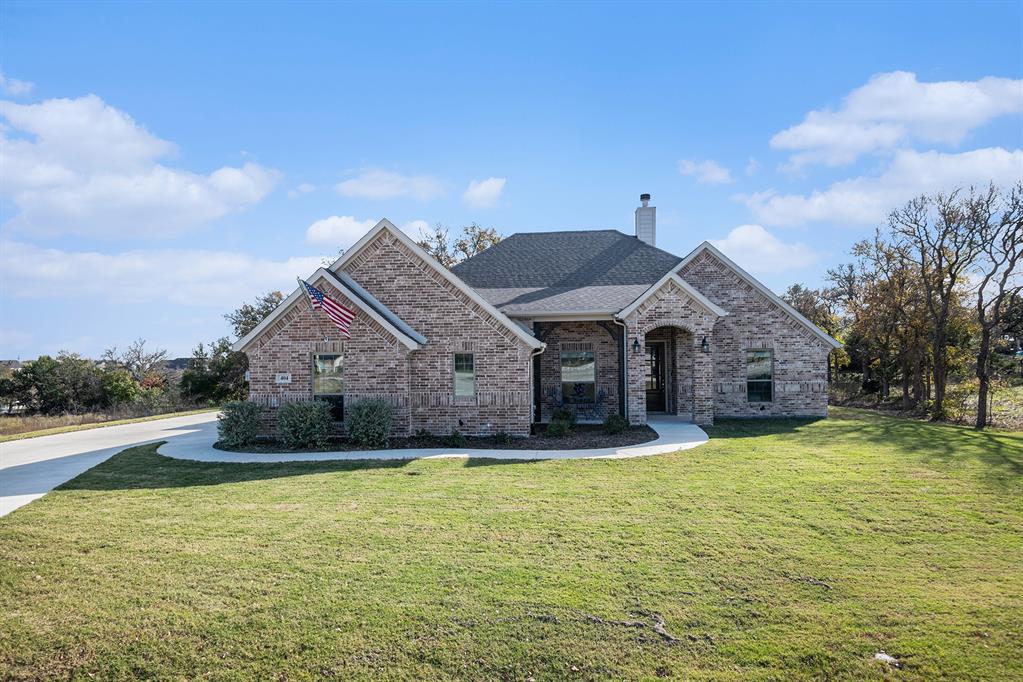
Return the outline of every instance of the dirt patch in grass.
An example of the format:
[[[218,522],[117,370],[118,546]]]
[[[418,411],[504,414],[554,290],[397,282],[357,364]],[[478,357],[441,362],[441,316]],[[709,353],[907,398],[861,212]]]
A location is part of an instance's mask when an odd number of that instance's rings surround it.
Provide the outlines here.
[[[534,450],[561,450],[596,449],[636,445],[654,441],[658,434],[648,426],[635,426],[621,433],[612,435],[605,433],[602,425],[575,425],[570,434],[562,437],[547,436],[545,424],[535,428],[535,433],[529,437],[499,438],[494,436],[478,437],[465,437],[465,444],[453,444],[448,436],[421,434],[405,438],[391,438],[385,447],[370,447],[362,446],[347,438],[332,439],[327,446],[320,448],[291,449],[276,440],[266,440],[239,448],[226,447],[219,442],[213,444],[215,448],[227,451],[260,453],[293,452],[370,451],[386,449],[426,449],[455,447],[469,449]]]

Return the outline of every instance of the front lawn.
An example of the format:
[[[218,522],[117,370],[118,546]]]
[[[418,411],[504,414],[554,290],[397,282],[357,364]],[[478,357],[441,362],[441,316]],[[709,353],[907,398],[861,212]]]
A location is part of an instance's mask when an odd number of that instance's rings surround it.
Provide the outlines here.
[[[0,678],[115,677],[275,679],[364,678],[578,679],[615,678],[789,679],[793,678],[1020,679],[1023,668],[1023,433],[984,433],[836,408],[831,419],[720,423],[706,446],[674,454],[628,460],[321,462],[272,465],[195,463],[162,458],[151,445],[126,451],[0,521]],[[901,672],[872,659],[881,649],[901,660]]]

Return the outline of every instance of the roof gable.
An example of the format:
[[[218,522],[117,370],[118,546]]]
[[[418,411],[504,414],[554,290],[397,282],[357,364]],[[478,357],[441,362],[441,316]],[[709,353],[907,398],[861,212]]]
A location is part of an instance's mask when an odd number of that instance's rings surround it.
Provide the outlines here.
[[[345,264],[353,260],[376,239],[382,231],[386,231],[401,243],[427,265],[481,308],[502,326],[510,331],[530,348],[537,349],[544,347],[544,344],[519,325],[514,322],[450,270],[439,263],[408,236],[387,219],[382,219],[357,242],[333,263],[328,268],[333,273],[342,273]]]
[[[826,344],[833,348],[841,348],[842,344],[811,322],[768,288],[726,256],[709,242],[705,241],[681,260],[675,271],[679,272],[702,253],[708,252],[740,278],[751,286],[777,306],[786,314],[811,332]]]
[[[414,330],[380,302],[346,276],[343,278],[321,267],[308,279],[312,282],[324,279],[337,289],[364,313],[396,338],[401,343],[411,350],[416,350],[427,342],[426,338]],[[283,315],[295,306],[303,303],[307,295],[300,284],[294,291],[251,331],[233,344],[232,350],[243,351],[255,341]]]
[[[662,278],[628,306],[621,310],[616,317],[623,319],[627,317],[651,297],[655,295],[667,282],[672,282],[693,299],[697,304],[715,317],[722,317],[729,313],[708,299],[691,285],[678,275],[675,271],[671,271]]]

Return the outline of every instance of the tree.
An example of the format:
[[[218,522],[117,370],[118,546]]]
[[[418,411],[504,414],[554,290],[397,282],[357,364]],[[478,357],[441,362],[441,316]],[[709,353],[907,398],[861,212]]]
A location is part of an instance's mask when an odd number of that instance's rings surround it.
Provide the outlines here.
[[[789,286],[782,298],[807,319],[833,337],[838,337],[841,325],[841,321],[836,309],[836,298],[833,292],[827,289],[821,290],[813,289],[797,283]],[[832,352],[828,358],[828,382],[832,380],[832,356],[836,362],[836,371],[838,358],[836,352]]]
[[[119,353],[116,346],[104,351],[102,358],[103,362],[122,367],[128,371],[136,382],[140,384],[146,383],[155,384],[164,382],[156,380],[156,376],[163,377],[163,364],[166,359],[167,351],[163,349],[157,349],[151,352],[146,350],[146,341],[140,338],[133,341],[123,353]]]
[[[253,303],[245,303],[233,312],[224,315],[225,319],[231,323],[236,337],[241,338],[245,336],[269,315],[285,298],[281,291],[270,291],[255,299]]]
[[[29,409],[38,410],[45,414],[76,413],[101,406],[104,400],[100,372],[95,363],[72,353],[62,352],[55,358],[45,355],[25,364],[18,374],[18,379],[24,381],[31,398],[27,401],[22,401]]]
[[[0,401],[6,408],[8,412],[12,412],[16,406],[20,405],[26,409],[32,409],[33,403],[33,395],[31,374],[20,370],[16,371],[7,368],[0,377]]]
[[[987,424],[987,404],[990,382],[992,343],[1005,323],[1005,315],[1023,291],[1023,183],[1019,183],[1004,197],[992,184],[984,194],[972,193],[964,200],[965,220],[976,228],[981,246],[981,252],[976,272],[979,282],[976,288],[976,310],[980,331],[980,339],[976,359],[976,374],[979,380],[978,405],[975,427],[982,430]]]
[[[101,382],[106,403],[113,406],[126,405],[136,402],[141,396],[142,390],[129,371],[119,367],[114,367],[103,372]]]
[[[474,222],[469,225],[463,227],[459,237],[452,243],[448,228],[439,223],[429,230],[421,230],[417,244],[444,266],[449,268],[480,253],[490,247],[500,242],[502,238],[494,228],[486,228]]]
[[[914,264],[924,291],[931,324],[930,337],[934,398],[931,411],[931,418],[938,421],[944,417],[944,399],[949,367],[948,349],[949,325],[955,308],[962,300],[967,277],[975,265],[982,248],[970,196],[962,199],[960,189],[948,194],[924,195],[912,200],[890,214],[889,224],[896,246],[903,249]]]
[[[187,369],[183,372],[180,387],[183,396],[195,402],[210,403],[218,403],[244,398],[247,391],[245,373],[248,368],[248,358],[244,353],[233,351],[228,338],[221,338],[207,346],[201,343],[195,348]]]

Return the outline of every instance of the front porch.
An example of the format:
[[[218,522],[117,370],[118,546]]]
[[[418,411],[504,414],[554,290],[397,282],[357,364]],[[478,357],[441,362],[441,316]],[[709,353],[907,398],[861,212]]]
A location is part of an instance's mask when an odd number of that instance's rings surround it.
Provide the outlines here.
[[[627,418],[634,424],[648,423],[647,415],[658,415],[678,421],[692,421],[694,413],[694,374],[699,341],[693,332],[678,326],[666,325],[638,334],[612,319],[598,320],[564,320],[533,322],[534,334],[547,345],[546,351],[535,358],[533,368],[534,422],[548,423],[556,410],[570,410],[583,423],[599,422],[615,412]]]

